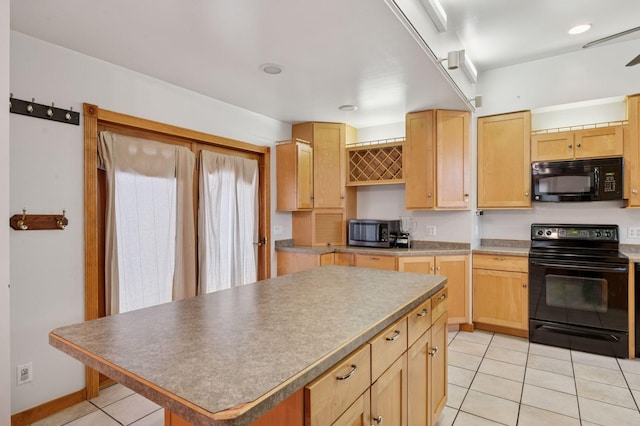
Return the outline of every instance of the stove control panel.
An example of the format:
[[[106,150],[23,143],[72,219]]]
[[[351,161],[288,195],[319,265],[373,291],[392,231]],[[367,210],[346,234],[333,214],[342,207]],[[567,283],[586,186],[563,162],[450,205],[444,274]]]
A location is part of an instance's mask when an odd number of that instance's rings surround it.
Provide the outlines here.
[[[534,224],[531,228],[531,236],[532,240],[574,240],[591,241],[618,242],[618,229],[617,225],[544,225]]]

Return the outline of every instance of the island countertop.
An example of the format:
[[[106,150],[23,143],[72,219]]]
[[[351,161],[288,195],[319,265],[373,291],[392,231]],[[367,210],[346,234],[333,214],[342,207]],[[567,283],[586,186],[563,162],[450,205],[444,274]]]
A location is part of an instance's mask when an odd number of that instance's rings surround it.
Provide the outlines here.
[[[352,267],[326,266],[192,298],[59,328],[50,332],[50,344],[191,422],[201,424],[247,425],[327,370],[392,323],[433,295],[445,285],[446,278],[441,276],[394,272]]]

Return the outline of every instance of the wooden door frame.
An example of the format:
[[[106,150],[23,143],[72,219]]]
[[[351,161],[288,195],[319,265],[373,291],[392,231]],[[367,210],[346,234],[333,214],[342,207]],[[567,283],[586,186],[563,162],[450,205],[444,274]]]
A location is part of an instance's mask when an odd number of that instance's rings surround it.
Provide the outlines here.
[[[258,156],[259,179],[259,235],[266,237],[268,243],[258,246],[258,280],[267,279],[271,277],[270,204],[270,147],[252,144],[123,114],[101,109],[96,105],[85,103],[83,107],[84,117],[84,204],[85,226],[85,320],[97,319],[99,315],[99,284],[101,269],[99,265],[99,252],[98,171],[97,149],[98,143],[98,125],[121,126],[132,131],[141,131],[158,134],[164,137],[176,138],[198,144],[203,144],[243,154],[254,154]],[[99,372],[86,366],[86,400],[99,395]]]

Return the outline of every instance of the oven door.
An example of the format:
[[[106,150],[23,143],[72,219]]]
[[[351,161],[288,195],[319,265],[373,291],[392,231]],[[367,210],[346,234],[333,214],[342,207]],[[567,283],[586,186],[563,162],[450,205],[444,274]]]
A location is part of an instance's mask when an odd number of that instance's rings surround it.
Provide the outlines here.
[[[529,267],[529,284],[530,288],[529,301],[531,319],[607,330],[628,331],[628,264],[607,262],[552,259],[542,259],[530,258]]]

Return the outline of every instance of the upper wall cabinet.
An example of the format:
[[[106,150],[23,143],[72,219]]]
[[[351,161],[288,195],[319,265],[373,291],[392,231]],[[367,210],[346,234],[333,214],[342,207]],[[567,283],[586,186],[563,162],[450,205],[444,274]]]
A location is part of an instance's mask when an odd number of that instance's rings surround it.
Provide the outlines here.
[[[624,146],[625,199],[628,199],[628,207],[640,207],[640,146],[640,95],[635,95],[627,98],[628,139],[625,137]]]
[[[565,160],[623,156],[624,125],[559,132],[534,132],[531,138],[531,161],[539,161]]]
[[[530,111],[512,113],[478,118],[478,208],[490,209],[495,208],[531,208],[530,186],[530,151],[531,117]]]
[[[313,148],[313,171],[314,177],[313,208],[347,208],[350,202],[355,202],[355,188],[346,188],[346,143],[356,142],[356,129],[345,124],[337,123],[314,123],[310,122],[297,124],[292,126],[292,137],[310,141]]]
[[[276,149],[277,211],[290,211],[309,210],[313,208],[313,150],[309,142],[299,139],[295,140],[277,142]]]
[[[406,209],[469,209],[469,113],[465,111],[430,110],[406,114],[406,139],[404,151],[404,165]]]

